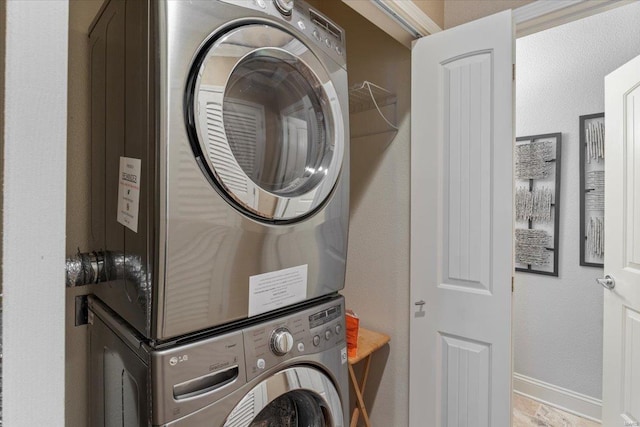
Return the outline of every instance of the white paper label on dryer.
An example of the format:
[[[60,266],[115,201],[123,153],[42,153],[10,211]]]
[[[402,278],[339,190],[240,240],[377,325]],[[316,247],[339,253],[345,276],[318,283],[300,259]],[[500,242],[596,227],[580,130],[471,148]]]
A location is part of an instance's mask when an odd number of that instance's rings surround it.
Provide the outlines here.
[[[248,315],[253,316],[283,307],[305,300],[307,296],[307,281],[308,265],[303,265],[249,277],[249,302]]]
[[[141,167],[141,160],[133,158],[120,157],[119,175],[118,204],[117,221],[133,231],[137,233],[138,223],[139,201],[140,189]]]

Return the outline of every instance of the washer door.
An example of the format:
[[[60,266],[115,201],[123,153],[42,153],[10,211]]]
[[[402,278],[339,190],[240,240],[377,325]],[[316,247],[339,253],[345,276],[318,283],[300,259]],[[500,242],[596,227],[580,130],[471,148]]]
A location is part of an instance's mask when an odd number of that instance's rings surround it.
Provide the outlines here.
[[[238,210],[255,219],[271,222],[293,222],[313,214],[330,195],[340,174],[344,149],[344,129],[340,104],[329,74],[317,56],[301,41],[285,30],[266,24],[246,24],[212,37],[202,49],[194,64],[187,92],[186,109],[192,147],[203,169],[216,189]]]
[[[295,367],[281,371],[254,387],[238,404],[233,410],[225,422],[224,427],[343,427],[343,420],[342,407],[339,395],[332,382],[326,375],[316,369],[308,367]]]

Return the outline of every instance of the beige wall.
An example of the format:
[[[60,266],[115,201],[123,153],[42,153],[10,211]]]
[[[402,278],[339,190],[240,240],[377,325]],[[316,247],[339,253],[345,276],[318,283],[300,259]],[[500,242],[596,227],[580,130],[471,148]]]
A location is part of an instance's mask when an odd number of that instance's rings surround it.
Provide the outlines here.
[[[365,398],[370,406],[373,426],[408,426],[408,394],[409,262],[409,237],[410,91],[410,51],[341,2],[317,1],[312,2],[346,30],[348,67],[350,85],[367,79],[398,94],[397,112],[401,129],[392,141],[393,133],[351,140],[351,216],[346,287],[343,293],[347,299],[347,305],[360,315],[362,326],[389,334],[392,338],[389,347],[382,349],[375,355]],[[351,117],[352,133],[363,133],[373,121],[380,122],[376,114],[363,113]]]
[[[414,3],[436,23],[440,28],[444,28],[445,14],[445,0],[413,0]]]
[[[534,0],[444,0],[444,30],[486,16],[511,8],[514,9],[532,2]]]
[[[103,0],[71,0],[69,4],[69,58],[67,140],[67,209],[66,250],[68,255],[75,253],[79,247],[81,251],[100,249],[89,247],[90,227],[90,125],[89,50],[88,29]],[[66,345],[65,426],[70,427],[84,427],[88,425],[88,400],[89,396],[87,358],[87,326],[74,327],[75,295],[88,293],[90,289],[86,287],[66,288]]]

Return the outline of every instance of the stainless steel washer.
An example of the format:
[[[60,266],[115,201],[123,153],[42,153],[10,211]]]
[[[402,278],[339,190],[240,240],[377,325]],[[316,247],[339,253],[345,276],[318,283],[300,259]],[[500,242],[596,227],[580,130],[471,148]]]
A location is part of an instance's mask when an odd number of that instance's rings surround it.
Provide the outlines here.
[[[107,0],[90,32],[92,112],[92,248],[105,249],[108,283],[95,291],[97,296],[147,338],[158,342],[252,317],[335,293],[344,287],[347,242],[349,190],[348,98],[344,31],[301,0],[193,0],[187,1]]]
[[[293,311],[279,313],[278,317],[248,322],[239,329],[226,331],[214,336],[201,336],[153,348],[135,331],[96,298],[90,297],[91,399],[91,425],[115,427],[162,426],[203,427],[340,427],[348,425],[348,382],[346,345],[344,327],[344,298],[338,297]]]

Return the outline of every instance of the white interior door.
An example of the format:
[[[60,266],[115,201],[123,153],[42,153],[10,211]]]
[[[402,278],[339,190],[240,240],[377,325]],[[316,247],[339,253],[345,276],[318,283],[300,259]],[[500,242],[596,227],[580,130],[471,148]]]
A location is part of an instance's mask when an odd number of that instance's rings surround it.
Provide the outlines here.
[[[605,78],[605,127],[606,131],[605,156],[607,163],[605,173],[605,273],[612,276],[616,287],[604,291],[603,394],[603,426],[640,426],[640,60],[640,55]]]
[[[412,52],[411,229],[411,294],[414,305],[410,322],[410,427],[456,426],[497,427],[509,426],[511,417],[511,301],[513,216],[512,212],[513,114],[513,93],[512,72],[514,39],[511,10],[417,40]]]

